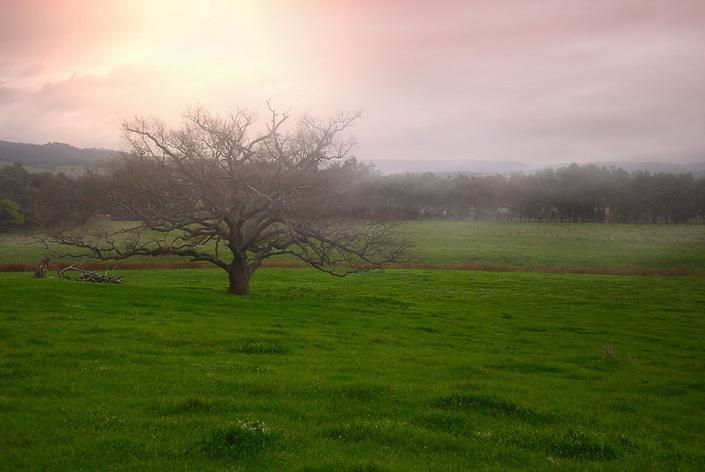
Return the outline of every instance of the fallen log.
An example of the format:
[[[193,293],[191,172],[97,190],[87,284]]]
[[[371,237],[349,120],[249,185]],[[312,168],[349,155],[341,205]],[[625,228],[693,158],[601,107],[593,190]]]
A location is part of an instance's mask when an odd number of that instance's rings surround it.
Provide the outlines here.
[[[114,276],[106,274],[101,275],[94,272],[88,271],[81,268],[77,265],[70,265],[58,271],[57,275],[62,278],[69,280],[80,281],[84,281],[98,283],[114,283],[118,284],[122,283],[121,276]],[[69,274],[69,272],[76,272],[79,274]]]

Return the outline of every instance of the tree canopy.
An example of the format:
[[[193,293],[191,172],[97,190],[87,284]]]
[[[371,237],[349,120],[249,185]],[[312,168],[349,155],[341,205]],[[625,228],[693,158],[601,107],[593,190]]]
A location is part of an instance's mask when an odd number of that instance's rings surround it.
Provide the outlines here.
[[[123,130],[131,151],[114,163],[107,175],[103,198],[105,211],[137,220],[137,224],[115,231],[91,235],[84,232],[58,231],[51,234],[49,241],[82,249],[78,254],[109,260],[118,260],[137,255],[150,256],[175,255],[211,263],[228,272],[230,294],[249,294],[249,278],[266,258],[285,255],[299,259],[316,268],[340,276],[401,261],[405,244],[396,241],[392,233],[393,225],[378,221],[349,220],[335,215],[328,203],[341,196],[338,174],[355,162],[348,159],[353,143],[342,134],[358,115],[341,114],[327,121],[306,117],[284,131],[290,115],[270,109],[270,118],[262,132],[253,131],[255,121],[251,115],[240,111],[222,118],[197,109],[186,114],[182,126],[170,130],[160,121],[138,118],[124,124]]]

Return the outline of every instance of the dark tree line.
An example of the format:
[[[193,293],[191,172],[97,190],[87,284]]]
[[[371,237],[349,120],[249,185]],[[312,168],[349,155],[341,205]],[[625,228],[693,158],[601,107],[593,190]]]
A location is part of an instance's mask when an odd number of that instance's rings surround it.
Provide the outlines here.
[[[698,219],[705,219],[705,178],[696,178],[691,174],[628,172],[619,168],[591,165],[581,166],[573,164],[559,169],[549,169],[531,174],[518,173],[507,176],[465,176],[447,177],[430,174],[400,174],[389,176],[374,176],[371,170],[359,167],[347,170],[348,176],[342,180],[350,187],[352,181],[357,183],[347,194],[344,202],[338,201],[333,203],[356,217],[391,217],[401,219],[454,219],[565,222],[683,223]]]
[[[607,222],[682,223],[694,220],[705,220],[705,178],[686,174],[636,172],[629,173],[619,168],[575,165],[528,174],[447,177],[430,174],[401,174],[380,177],[372,167],[349,160],[328,166],[324,174],[334,192],[329,192],[324,201],[314,203],[319,212],[322,206],[329,214],[341,214],[360,219],[454,219],[559,222]],[[130,219],[136,216],[126,211],[107,210],[103,198],[114,177],[107,173],[89,173],[79,177],[68,177],[62,174],[30,174],[20,165],[0,167],[0,228],[5,229],[45,226],[73,225],[85,221],[97,213],[109,213],[113,218]]]
[[[67,224],[80,224],[99,212],[101,186],[103,177],[88,173],[80,177],[71,178],[63,174],[41,173],[30,174],[22,165],[17,164],[0,168],[0,229],[26,228],[56,226]]]

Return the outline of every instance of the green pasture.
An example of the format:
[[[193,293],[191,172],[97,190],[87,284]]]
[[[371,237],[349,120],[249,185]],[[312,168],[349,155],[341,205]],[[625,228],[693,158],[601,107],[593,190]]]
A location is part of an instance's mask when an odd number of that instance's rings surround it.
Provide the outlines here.
[[[225,296],[225,274],[218,270],[124,271],[124,285],[98,285],[55,279],[35,280],[25,273],[0,273],[0,470],[275,470],[279,471],[572,470],[705,470],[705,342],[705,278],[601,276],[418,270],[386,270],[336,279],[308,269],[266,269],[254,275],[252,297]],[[439,263],[483,257],[512,262],[511,254],[526,256],[517,263],[672,265],[702,267],[701,227],[654,227],[651,233],[624,226],[497,225],[456,223],[406,225],[426,261]],[[37,257],[31,248],[23,255],[3,249],[2,259]]]
[[[416,245],[410,252],[414,263],[429,265],[468,264],[487,264],[510,268],[595,268],[641,270],[678,270],[705,271],[705,225],[632,225],[608,224],[495,223],[456,221],[407,221],[398,227],[399,238],[415,241]],[[32,236],[17,234],[0,234],[0,264],[19,263],[35,263],[48,252]]]

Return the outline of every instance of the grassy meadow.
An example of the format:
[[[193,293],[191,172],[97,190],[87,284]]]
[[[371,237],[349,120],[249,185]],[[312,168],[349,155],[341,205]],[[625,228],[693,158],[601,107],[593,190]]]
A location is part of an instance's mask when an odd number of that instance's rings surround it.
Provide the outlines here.
[[[705,277],[625,276],[398,269],[333,278],[310,269],[263,268],[254,275],[251,297],[227,297],[225,273],[210,269],[122,271],[124,285],[96,285],[59,279],[37,280],[22,272],[0,274],[0,470],[282,470],[309,471],[522,470],[705,470],[705,402]],[[526,267],[562,266],[705,269],[705,228],[696,226],[476,224],[453,222],[413,222],[403,228],[416,242],[417,259],[429,264],[488,262]],[[2,236],[0,261],[34,261],[42,251],[28,242],[21,250],[14,236]]]
[[[417,243],[410,253],[415,264],[432,267],[439,266],[467,265],[495,269],[593,269],[638,271],[643,270],[661,270],[705,272],[705,225],[659,225],[499,223],[456,221],[409,221],[401,224],[398,229],[399,236]],[[0,264],[36,264],[48,251],[30,235],[0,233]],[[151,262],[154,258],[134,258],[130,261]],[[168,262],[183,261],[177,258],[159,258]]]

